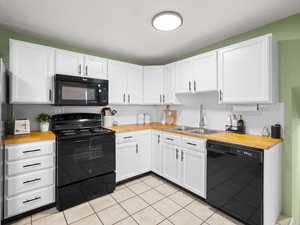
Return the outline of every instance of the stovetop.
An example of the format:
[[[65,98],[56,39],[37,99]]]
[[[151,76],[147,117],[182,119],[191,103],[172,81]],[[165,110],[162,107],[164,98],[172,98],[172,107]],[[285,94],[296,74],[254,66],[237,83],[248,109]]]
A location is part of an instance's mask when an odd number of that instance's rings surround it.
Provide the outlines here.
[[[70,129],[54,130],[54,132],[59,138],[70,137],[74,137],[91,136],[95,136],[100,135],[111,134],[115,132],[113,131],[105,128],[99,127],[95,128],[91,128],[77,129]]]

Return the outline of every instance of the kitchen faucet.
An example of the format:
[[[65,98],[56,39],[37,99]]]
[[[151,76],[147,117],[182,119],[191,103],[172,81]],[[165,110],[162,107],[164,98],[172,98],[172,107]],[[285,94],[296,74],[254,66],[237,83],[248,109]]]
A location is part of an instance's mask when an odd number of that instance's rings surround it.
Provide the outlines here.
[[[200,104],[200,114],[199,123],[199,127],[200,129],[204,129],[205,125],[206,125],[205,122],[204,113],[203,108],[203,104]]]

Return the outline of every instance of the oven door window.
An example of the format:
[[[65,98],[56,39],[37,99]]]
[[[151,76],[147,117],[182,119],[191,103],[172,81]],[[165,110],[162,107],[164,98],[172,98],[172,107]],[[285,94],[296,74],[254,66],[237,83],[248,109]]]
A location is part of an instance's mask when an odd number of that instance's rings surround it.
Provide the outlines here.
[[[61,186],[69,184],[96,176],[111,172],[115,170],[115,140],[114,135],[107,135],[103,136],[97,136],[93,137],[76,139],[64,140],[59,141],[57,154],[58,156],[58,186]]]
[[[56,103],[62,105],[101,105],[101,99],[99,89],[97,85],[93,83],[73,82],[61,81],[57,83],[57,90],[56,94],[57,98]]]

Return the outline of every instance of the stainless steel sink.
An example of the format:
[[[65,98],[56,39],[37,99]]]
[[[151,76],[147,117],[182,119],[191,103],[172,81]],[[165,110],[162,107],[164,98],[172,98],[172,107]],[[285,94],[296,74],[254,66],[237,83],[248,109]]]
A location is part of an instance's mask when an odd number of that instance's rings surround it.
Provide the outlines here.
[[[210,134],[222,132],[223,131],[218,130],[208,129],[203,129],[195,127],[183,126],[177,126],[179,127],[167,128],[170,130],[183,131],[191,133],[204,134]]]
[[[223,132],[219,130],[208,129],[204,129],[196,128],[198,129],[190,130],[188,131],[192,133],[203,134],[211,134]]]

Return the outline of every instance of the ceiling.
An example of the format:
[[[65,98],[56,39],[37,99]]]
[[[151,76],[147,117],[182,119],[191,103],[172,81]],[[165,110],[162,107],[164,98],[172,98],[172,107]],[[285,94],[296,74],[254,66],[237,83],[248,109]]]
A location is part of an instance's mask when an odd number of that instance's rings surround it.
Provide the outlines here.
[[[40,39],[99,52],[118,58],[145,64],[159,64],[179,58],[196,50],[238,34],[300,12],[300,0],[185,0],[55,0],[0,0],[0,26],[10,30],[24,33]],[[175,31],[165,32],[154,30],[150,23],[153,15],[164,10],[178,11],[183,17],[184,21],[183,26]]]

